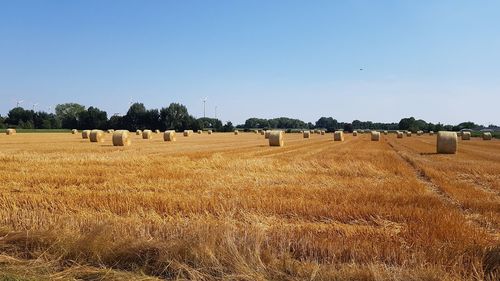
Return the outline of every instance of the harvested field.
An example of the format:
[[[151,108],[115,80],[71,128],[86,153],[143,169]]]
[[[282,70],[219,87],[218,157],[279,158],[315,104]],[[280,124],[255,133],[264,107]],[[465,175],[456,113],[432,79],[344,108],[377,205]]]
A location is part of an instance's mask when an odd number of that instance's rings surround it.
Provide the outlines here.
[[[285,147],[273,147],[260,135],[252,133],[219,133],[195,135],[166,143],[160,137],[144,141],[140,135],[131,134],[132,144],[127,147],[113,147],[110,137],[103,143],[91,143],[77,135],[56,133],[36,134],[27,133],[10,136],[0,134],[0,278],[24,278],[30,280],[187,280],[484,280],[482,259],[490,249],[500,244],[500,140],[483,141],[480,137],[458,142],[458,152],[454,155],[436,154],[436,135],[397,139],[395,134],[380,135],[380,142],[371,142],[370,134],[344,135],[345,141],[335,143],[330,133],[305,140],[301,134],[285,134]]]

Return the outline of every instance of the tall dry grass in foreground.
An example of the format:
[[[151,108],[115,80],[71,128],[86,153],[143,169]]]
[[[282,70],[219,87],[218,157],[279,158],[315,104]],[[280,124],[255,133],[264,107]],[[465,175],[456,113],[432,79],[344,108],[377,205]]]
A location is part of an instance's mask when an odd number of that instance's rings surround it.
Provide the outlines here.
[[[107,280],[152,280],[158,279],[194,280],[481,280],[494,262],[484,260],[487,255],[495,257],[495,247],[499,245],[499,210],[500,141],[460,143],[458,155],[432,155],[433,137],[415,137],[397,140],[395,135],[381,136],[381,142],[370,142],[370,135],[346,136],[345,142],[334,142],[331,135],[313,135],[308,140],[297,134],[287,134],[285,148],[269,147],[264,137],[254,134],[229,134],[195,135],[189,138],[179,138],[176,143],[164,142],[159,136],[147,141],[135,135],[131,147],[114,147],[109,143],[91,143],[69,134],[21,134],[0,137],[0,269],[9,278]]]

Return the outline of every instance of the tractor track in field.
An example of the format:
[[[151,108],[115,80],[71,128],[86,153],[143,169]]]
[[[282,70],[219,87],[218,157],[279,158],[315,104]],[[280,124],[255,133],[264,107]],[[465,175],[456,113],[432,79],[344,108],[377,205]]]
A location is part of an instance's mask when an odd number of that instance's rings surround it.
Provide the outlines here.
[[[488,225],[481,220],[477,219],[477,217],[482,217],[481,214],[473,212],[472,210],[464,207],[460,202],[453,198],[444,191],[438,184],[434,183],[430,177],[411,159],[395,147],[394,144],[388,141],[387,143],[390,147],[403,161],[407,165],[414,171],[416,177],[428,190],[434,194],[445,204],[455,208],[459,210],[464,216],[468,223],[480,229],[489,234],[496,239],[500,239],[500,235],[496,229]]]

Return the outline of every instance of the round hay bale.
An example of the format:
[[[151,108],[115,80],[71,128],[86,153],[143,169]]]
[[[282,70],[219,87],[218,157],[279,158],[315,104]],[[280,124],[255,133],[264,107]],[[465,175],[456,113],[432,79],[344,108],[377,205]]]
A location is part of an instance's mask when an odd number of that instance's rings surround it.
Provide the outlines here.
[[[385,129],[383,133],[385,134],[383,135],[388,135],[388,131],[386,130]]]
[[[357,136],[358,135],[358,131],[354,130],[352,134],[353,136]]]
[[[261,135],[265,135],[265,131],[263,130],[259,130],[259,132]]]
[[[72,129],[71,133],[72,131],[72,134],[77,134],[78,132],[78,130],[76,129]]]
[[[254,134],[258,134],[258,130],[253,130]]]
[[[434,131],[429,131],[429,136],[433,136],[434,135]]]
[[[83,130],[82,133],[82,139],[88,139],[91,131],[89,130]]]
[[[462,132],[456,132],[457,136],[460,137],[462,136]]]
[[[92,130],[89,136],[90,142],[104,142],[104,140],[105,136],[103,131],[101,130]]]
[[[156,129],[158,130],[155,130],[156,135],[157,134],[160,134],[161,133],[160,130]]]
[[[6,135],[15,135],[17,133],[16,129],[10,128],[9,127],[6,131]]]
[[[419,130],[418,132],[417,130],[417,136],[422,136],[423,135],[423,131]]]
[[[107,133],[110,134],[114,133],[114,129],[109,129],[108,128]]]
[[[471,133],[467,131],[466,132],[462,132],[462,134],[461,139],[464,140],[470,140],[471,136]]]
[[[163,137],[165,142],[166,141],[176,141],[176,134],[175,130],[169,130],[165,131]]]
[[[113,133],[112,140],[113,146],[129,146],[131,143],[130,135],[128,130],[118,130]]]
[[[192,136],[190,135],[194,132],[191,130],[184,130],[183,132],[183,136],[186,137]]]
[[[411,131],[407,131],[406,134],[407,137],[411,137],[412,136],[412,132]]]
[[[379,141],[380,139],[380,132],[375,131],[371,131],[371,141]]]
[[[140,130],[136,130],[136,135],[140,135],[138,136],[142,135],[142,131]]]
[[[310,138],[310,133],[311,135],[310,131],[304,131],[303,134],[303,138]]]
[[[334,134],[334,141],[344,141],[344,135],[343,131],[335,131]]]
[[[204,132],[202,130],[198,130],[197,132],[198,134],[202,134]]]
[[[269,137],[269,145],[272,146],[277,146],[281,147],[284,146],[284,135],[283,131],[271,131]]]
[[[234,135],[239,135],[239,131],[238,130],[234,130]]]
[[[324,134],[326,133],[323,129],[320,134],[322,135],[326,135]]]
[[[214,132],[211,130],[209,130],[207,131],[208,135],[210,135]]]
[[[269,138],[271,131],[270,130],[266,130],[264,135],[265,137],[265,139],[269,139]]]
[[[403,132],[397,131],[397,138],[403,138],[403,134],[404,136]]]
[[[439,131],[437,135],[437,153],[444,154],[455,154],[457,151],[457,135],[455,132],[443,131]]]
[[[142,138],[145,139],[152,139],[152,131],[150,130],[144,130],[142,133]]]
[[[492,136],[491,132],[483,132],[482,135],[483,140],[492,140]]]

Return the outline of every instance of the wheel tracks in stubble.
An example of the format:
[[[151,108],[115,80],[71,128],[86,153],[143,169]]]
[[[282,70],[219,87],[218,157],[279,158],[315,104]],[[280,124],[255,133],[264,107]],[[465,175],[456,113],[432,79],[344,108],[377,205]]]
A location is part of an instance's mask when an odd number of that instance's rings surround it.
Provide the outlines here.
[[[476,179],[478,178],[473,178],[472,181],[473,184],[472,187],[483,192],[488,193],[496,197],[500,197],[500,192],[491,187],[484,183],[478,180]],[[416,150],[409,146],[404,144],[397,144],[405,148],[410,151],[415,151],[413,152],[418,153]],[[426,144],[431,145],[431,144],[425,141],[421,141]],[[395,149],[391,143],[389,143],[390,146],[394,149]],[[465,153],[470,153],[470,151],[466,150],[467,152]],[[482,158],[484,157],[480,156],[478,156]]]
[[[459,210],[462,214],[469,224],[481,229],[485,232],[489,234],[497,240],[499,240],[500,236],[495,228],[492,227],[477,219],[477,217],[482,217],[482,215],[474,212],[470,209],[464,207],[460,202],[453,198],[444,191],[438,184],[434,183],[430,177],[412,160],[407,156],[401,153],[401,151],[396,148],[393,143],[387,141],[387,143],[391,148],[403,161],[408,166],[413,170],[418,181],[422,183],[426,188],[428,190],[437,196],[442,202]]]

